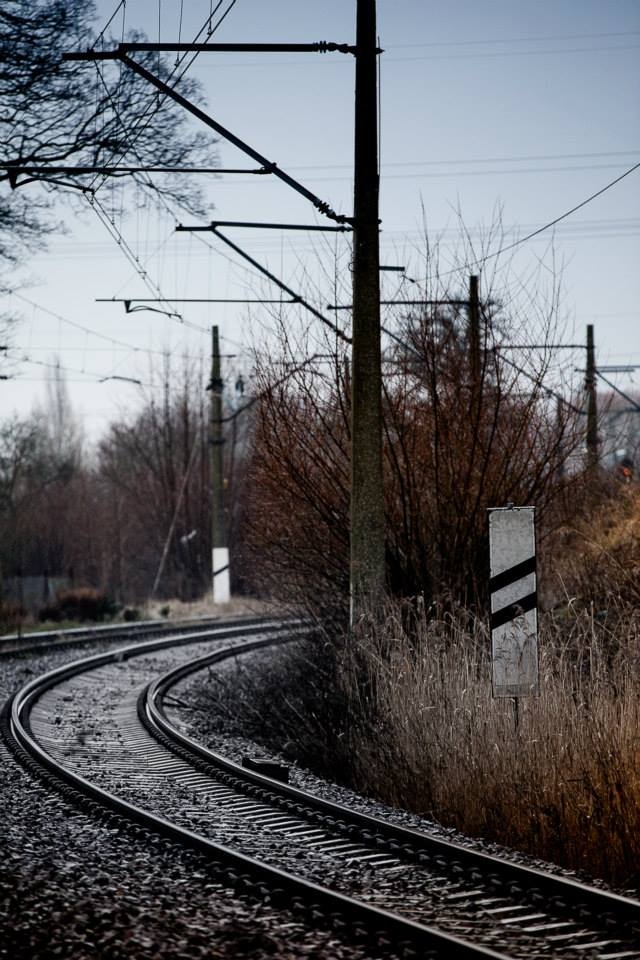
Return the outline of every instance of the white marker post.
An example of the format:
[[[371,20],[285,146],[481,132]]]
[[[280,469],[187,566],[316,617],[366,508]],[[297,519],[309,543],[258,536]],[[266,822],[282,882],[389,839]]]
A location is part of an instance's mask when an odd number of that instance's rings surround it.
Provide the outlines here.
[[[230,599],[229,555],[228,547],[214,547],[212,552],[213,582],[213,597],[214,603],[228,603]]]
[[[489,510],[491,622],[492,648],[492,678],[493,696],[517,698],[538,693],[538,660],[535,534],[534,522],[535,507],[507,507]]]

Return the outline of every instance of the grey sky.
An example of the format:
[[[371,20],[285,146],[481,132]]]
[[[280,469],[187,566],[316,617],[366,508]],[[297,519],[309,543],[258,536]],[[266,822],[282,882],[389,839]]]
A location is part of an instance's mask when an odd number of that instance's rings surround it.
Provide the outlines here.
[[[459,234],[458,209],[475,241],[501,210],[507,244],[573,207],[640,160],[640,4],[635,0],[484,0],[448,0],[447,4],[409,0],[379,0],[379,32],[384,53],[381,66],[381,203],[383,260],[406,263],[413,275],[421,270],[420,243],[425,216],[431,237],[441,236],[440,269],[446,270]],[[147,349],[208,350],[209,337],[150,312],[126,316],[121,307],[93,303],[96,297],[144,296],[148,292],[89,208],[84,219],[67,216],[70,233],[52,240],[47,253],[34,257],[23,274],[37,282],[19,292],[29,300],[90,330],[138,348],[135,354],[74,327],[14,297],[11,306],[24,318],[14,340],[22,355],[44,363],[56,352],[70,372],[71,395],[93,437],[118,407],[136,402],[136,388],[121,381],[95,382],[110,375],[145,377]],[[353,63],[343,55],[275,56],[204,54],[191,69],[205,84],[211,114],[342,212],[351,211]],[[585,324],[595,323],[599,363],[640,363],[639,301],[640,170],[557,227],[552,258],[549,232],[521,246],[513,261],[514,272],[526,278],[544,256],[544,270],[563,264],[566,339],[583,341]],[[137,213],[116,223],[166,297],[242,297],[252,289],[252,275],[225,260],[217,243],[173,232],[175,217]],[[353,41],[355,1],[238,0],[215,39],[233,41]],[[271,178],[211,178],[207,189],[217,218],[318,222],[311,206]],[[317,276],[318,238],[239,231],[233,237],[290,282]],[[218,321],[230,351],[251,336],[243,308],[184,305],[184,316],[205,329]],[[42,394],[46,366],[22,364],[19,379],[2,384],[11,406],[24,411]],[[158,0],[128,1],[126,26],[144,28],[151,39],[158,37]],[[210,9],[209,0],[184,0],[181,39],[192,39]],[[161,0],[161,39],[178,39],[180,0]],[[222,166],[252,164],[223,141],[217,149]],[[627,390],[639,381],[637,375],[616,375],[616,383]],[[118,4],[100,0],[99,9],[103,24]],[[241,359],[228,366],[232,376]]]

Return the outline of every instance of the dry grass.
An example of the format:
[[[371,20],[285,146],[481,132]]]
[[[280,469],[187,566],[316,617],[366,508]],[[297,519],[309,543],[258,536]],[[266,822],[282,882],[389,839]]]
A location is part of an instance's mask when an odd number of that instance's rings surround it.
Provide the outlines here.
[[[640,658],[638,621],[629,622],[627,635],[613,637],[599,621],[584,611],[560,624],[547,617],[541,630],[540,697],[521,700],[517,727],[512,700],[492,700],[486,627],[465,615],[439,617],[419,611],[408,633],[396,610],[375,640],[361,641],[349,659],[352,669],[345,670],[346,694],[355,716],[374,718],[374,723],[357,723],[351,727],[355,785],[383,799],[433,817],[468,834],[480,835],[527,851],[536,856],[619,883],[633,882],[640,867]]]
[[[564,527],[551,542],[552,556],[548,563],[556,573],[556,581],[564,584],[566,593],[576,597],[577,601],[591,603],[602,609],[611,609],[614,613],[622,604],[625,609],[630,606],[640,607],[640,484],[624,487],[616,483],[609,496],[605,497],[585,516],[570,526]]]
[[[249,597],[232,597],[229,602],[224,604],[214,603],[211,597],[207,596],[193,601],[182,601],[178,599],[148,601],[141,609],[141,619],[155,619],[182,620],[197,617],[228,617],[246,615],[270,615],[282,610],[267,602]]]
[[[326,775],[386,801],[426,815],[470,835],[481,836],[622,886],[640,882],[640,491],[636,488],[599,501],[583,524],[565,529],[540,558],[554,610],[540,615],[540,696],[519,700],[519,721],[516,727],[513,701],[491,699],[488,623],[464,610],[392,601],[383,624],[349,637],[327,629],[324,642],[311,642],[279,653],[215,684],[215,710],[205,696],[204,704],[230,732],[243,732]]]
[[[447,613],[394,604],[383,626],[366,637],[298,644],[205,683],[200,704],[216,730],[248,736],[322,774],[389,803],[412,810],[472,836],[480,836],[618,885],[634,886],[640,878],[640,613],[627,615],[625,635],[619,633],[622,611],[616,618],[616,635],[597,614],[571,607],[562,617],[543,616],[540,633],[540,696],[521,700],[516,727],[513,701],[492,699],[487,625],[465,612]]]

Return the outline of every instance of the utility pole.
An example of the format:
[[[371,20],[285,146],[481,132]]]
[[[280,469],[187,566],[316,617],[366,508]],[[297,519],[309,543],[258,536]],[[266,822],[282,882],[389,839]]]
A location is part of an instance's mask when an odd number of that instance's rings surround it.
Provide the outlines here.
[[[594,332],[593,324],[588,324],[587,329],[585,388],[587,403],[587,423],[586,436],[587,466],[591,469],[597,467],[599,458],[598,443],[597,420],[596,371],[595,357]]]
[[[62,59],[78,61],[118,60],[254,160],[264,172],[277,177],[308,200],[322,214],[340,225],[349,221],[278,166],[227,129],[130,55],[139,52],[305,52],[355,54],[355,108],[353,289],[351,524],[351,622],[380,601],[385,590],[385,541],[382,472],[381,334],[380,324],[378,138],[376,12],[376,0],[357,0],[356,46],[324,42],[304,44],[121,43],[115,51],[68,51]],[[212,470],[214,481],[213,546],[215,599],[228,594],[228,582],[218,579],[224,572],[228,581],[228,552],[222,506],[222,463],[218,416],[212,414]],[[214,227],[216,235],[257,267],[256,263]],[[329,321],[298,295],[295,299],[324,323]],[[212,411],[220,401],[215,374],[212,378]],[[292,291],[279,281],[280,288],[292,296]]]
[[[477,275],[470,275],[469,282],[468,325],[468,342],[470,371],[471,396],[472,400],[471,407],[474,420],[477,414],[480,389],[481,369],[480,346],[480,313],[479,290],[479,279]]]
[[[357,0],[355,90],[354,215],[353,292],[351,500],[351,547],[350,566],[351,620],[352,626],[361,615],[379,605],[385,590],[385,542],[382,461],[381,345],[379,267],[379,209],[376,8],[376,0]]]
[[[561,396],[556,396],[556,415],[557,433],[558,437],[562,437],[565,429],[565,423],[564,402]],[[558,456],[556,472],[556,477],[559,482],[563,480],[565,476],[564,441],[561,441],[561,445],[558,450]]]
[[[212,350],[211,381],[208,388],[211,392],[210,415],[210,457],[212,508],[211,512],[212,522],[211,532],[212,538],[212,585],[213,599],[215,603],[224,603],[230,600],[229,553],[227,535],[227,528],[224,505],[224,490],[223,461],[224,439],[222,429],[222,404],[223,382],[221,378],[219,340],[219,331],[217,326],[212,326]]]

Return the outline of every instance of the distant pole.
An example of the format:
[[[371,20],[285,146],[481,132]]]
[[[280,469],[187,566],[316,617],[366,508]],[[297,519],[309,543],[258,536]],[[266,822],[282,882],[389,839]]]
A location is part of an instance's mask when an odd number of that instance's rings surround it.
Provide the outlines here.
[[[354,221],[353,284],[352,409],[351,495],[351,555],[350,562],[351,624],[355,623],[361,615],[379,604],[385,589],[385,541],[382,460],[381,348],[379,266],[379,210],[376,9],[376,0],[357,0],[355,88]]]
[[[587,464],[588,468],[595,468],[598,464],[599,457],[598,444],[597,415],[596,374],[594,334],[594,326],[590,323],[587,327],[587,349],[585,383],[585,389],[587,401],[587,425],[586,436]]]
[[[564,403],[562,397],[559,395],[556,399],[556,424],[557,436],[560,438],[557,456],[556,479],[561,482],[565,476],[564,441],[565,422]]]
[[[222,405],[223,383],[221,376],[218,326],[213,326],[212,331],[212,350],[211,381],[209,387],[211,391],[210,416],[210,449],[212,512],[212,589],[214,603],[224,603],[230,600],[229,555],[224,500],[223,450],[224,440],[222,428]]]
[[[481,369],[480,346],[480,313],[479,290],[479,279],[477,275],[471,275],[469,280],[468,330],[469,367],[472,403],[472,414],[476,416],[480,387]]]

